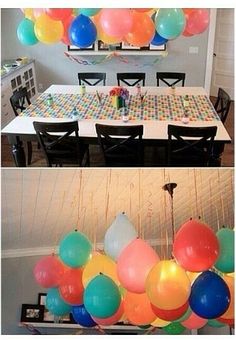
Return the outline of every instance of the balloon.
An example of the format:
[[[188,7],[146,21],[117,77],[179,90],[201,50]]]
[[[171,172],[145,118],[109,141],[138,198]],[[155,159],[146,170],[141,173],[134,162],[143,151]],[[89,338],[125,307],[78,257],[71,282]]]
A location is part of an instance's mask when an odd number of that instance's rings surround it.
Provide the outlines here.
[[[90,242],[85,235],[77,231],[73,231],[65,236],[63,240],[60,242],[59,247],[59,254],[62,261],[66,264],[71,267],[80,267],[84,265],[88,261],[91,251],[92,247]]]
[[[182,35],[186,37],[190,37],[194,35],[189,33],[185,30],[187,29],[185,29],[182,34]]]
[[[74,16],[70,16],[68,17],[62,22],[63,24],[64,29],[64,33],[62,38],[61,40],[64,44],[69,45],[71,44],[69,37],[69,28],[72,22],[75,18]]]
[[[187,320],[192,312],[191,308],[189,307],[185,313],[179,318],[174,321],[176,322],[181,322]]]
[[[219,256],[215,264],[214,265],[216,269],[224,273],[230,273],[234,271],[234,231],[228,228],[221,228],[216,234],[216,236],[218,240],[220,245],[220,249]]]
[[[234,290],[234,278],[224,274],[223,279],[226,283],[229,289],[230,293],[230,303],[228,308],[224,314],[220,316],[222,317],[220,318],[227,319],[233,319],[234,317],[234,303],[235,299]]]
[[[225,327],[225,324],[216,320],[217,319],[211,319],[209,320],[208,320],[207,324],[212,327],[217,328]]]
[[[165,260],[159,262],[153,267],[148,276],[146,282],[146,291],[152,304],[156,306],[161,309],[170,310],[179,308],[185,304],[189,297],[191,288],[190,281],[183,268],[182,268],[172,260]]]
[[[152,326],[149,324],[147,325],[143,325],[137,326],[141,329],[148,329]]]
[[[24,45],[33,45],[39,42],[34,32],[34,22],[26,18],[20,22],[20,23],[17,29],[17,35],[20,42]]]
[[[194,272],[198,272],[206,270],[212,267],[216,260],[218,256],[219,252],[219,243],[216,236],[211,228],[207,226],[207,225],[195,220],[190,220],[182,225],[177,232],[174,240],[173,249],[173,254],[180,266],[189,271]]]
[[[218,318],[217,320],[223,323],[232,327],[234,327],[234,319],[230,319]]]
[[[124,248],[132,241],[137,238],[138,235],[134,227],[129,220],[125,214],[118,214],[117,216],[111,225],[106,232],[104,240],[104,250],[106,254],[115,260],[116,260],[121,253]]]
[[[35,34],[39,41],[46,44],[50,44],[55,43],[60,41],[63,36],[64,31],[63,24],[59,21],[52,20],[48,15],[44,14],[43,14],[37,18],[35,22],[35,26],[34,28]]]
[[[112,279],[105,275],[101,274],[92,279],[88,284],[85,290],[84,295],[84,303],[85,307],[92,317],[103,318],[107,318],[113,315],[118,309],[120,305],[121,299],[120,293],[118,288]]]
[[[79,268],[69,268],[64,274],[61,280],[61,282],[59,287],[59,291],[61,295],[61,296],[66,303],[74,305],[78,305],[82,304],[83,300],[83,292],[84,288],[82,284],[82,270]]]
[[[210,17],[209,10],[205,9],[195,9],[188,14],[188,19],[186,25],[186,31],[190,33],[191,34],[199,34],[203,32],[208,28],[210,20]]]
[[[116,263],[111,259],[108,256],[99,254],[95,256],[88,262],[84,268],[82,278],[83,286],[86,287],[89,282],[96,276],[100,274],[98,273],[104,274],[111,278],[118,286],[120,284],[119,283],[116,271]]]
[[[85,308],[83,304],[78,306],[73,306],[72,309],[72,315],[76,323],[77,323],[84,327],[93,327],[97,324],[96,323],[92,318]]]
[[[151,44],[157,46],[159,46],[167,43],[168,41],[169,40],[162,37],[156,32],[155,33],[153,40],[152,38]]]
[[[133,24],[133,14],[131,10],[123,8],[124,9],[115,8],[117,9],[102,9],[101,12],[100,20],[101,26],[103,30],[107,35],[117,37],[122,37],[129,33],[131,31]]]
[[[112,37],[107,35],[105,32],[101,31],[99,33],[99,40],[103,41],[106,44],[111,45],[119,43],[122,41],[122,38]]]
[[[71,306],[65,303],[60,296],[59,292],[57,288],[50,288],[48,291],[46,298],[46,306],[49,311],[53,314],[57,316],[62,316],[70,313],[71,309]]]
[[[71,8],[46,8],[46,10],[45,10],[48,16],[50,16],[52,19],[57,20],[63,21],[69,17],[72,16],[73,12]]]
[[[185,24],[185,17],[182,9],[180,8],[175,8],[171,9],[171,8],[166,9],[164,8],[160,8],[155,18],[155,24],[157,33],[164,38],[169,39],[174,39],[178,37],[182,32],[184,30]]]
[[[152,323],[156,318],[156,316],[151,307],[151,304],[146,293],[140,294],[136,294],[128,291],[124,298],[124,311],[127,318],[131,324],[136,325],[143,325]]]
[[[61,262],[56,255],[48,255],[50,256],[45,256],[40,259],[36,264],[33,271],[35,279],[39,285],[45,288],[57,287],[60,283],[60,282],[65,270],[65,268]]]
[[[133,15],[133,25],[131,31],[127,34],[125,36],[126,41],[131,45],[136,46],[143,46],[147,45],[151,42],[155,35],[155,28],[154,24],[152,20],[147,14],[143,13],[135,12],[134,10]]]
[[[216,318],[220,316],[225,313],[229,306],[230,300],[230,292],[228,287],[224,280],[220,276],[215,273],[210,271],[206,271],[201,274],[195,281],[192,286],[191,293],[189,300],[190,306],[194,313],[203,318],[207,319],[211,319]]]
[[[134,8],[135,11],[138,12],[142,13],[147,12],[148,12],[152,9],[150,8]]]
[[[101,9],[99,8],[79,8],[79,13],[84,15],[87,16],[93,16],[100,12]]]
[[[166,321],[159,318],[157,318],[150,324],[154,327],[161,327],[161,328],[170,324],[170,321]]]
[[[192,284],[201,273],[202,272],[194,272],[186,271],[187,276],[188,276],[191,283]]]
[[[111,316],[107,318],[99,318],[93,317],[94,321],[98,324],[103,326],[116,324],[121,318],[124,313],[124,310],[123,301],[121,301],[120,305],[117,311]]]
[[[26,18],[32,21],[35,21],[34,10],[31,8],[26,8],[22,10],[24,11],[23,12],[25,16],[25,18]]]
[[[163,329],[167,334],[172,335],[178,335],[183,333],[185,329],[185,327],[179,323],[178,322],[174,322],[164,327],[163,328]]]
[[[45,9],[43,8],[34,8],[33,10],[33,14],[35,18],[36,19],[41,16],[41,15],[45,13]]]
[[[152,305],[152,308],[157,317],[158,317],[163,320],[169,321],[173,321],[176,320],[185,314],[188,309],[188,307],[189,305],[187,301],[184,305],[179,308],[171,310],[164,310]]]
[[[97,36],[97,32],[96,28],[94,24],[90,18],[84,15],[81,14],[75,18],[72,23],[69,29],[69,38],[72,44],[81,48],[86,48],[92,45],[95,41]]]
[[[188,319],[184,321],[181,323],[185,328],[192,329],[197,329],[202,328],[205,324],[206,326],[207,321],[208,320],[204,319],[197,315],[193,312],[192,312]]]
[[[145,285],[146,279],[151,269],[159,260],[159,258],[154,249],[147,244],[144,240],[140,239],[135,239],[124,249],[118,258],[117,263],[117,270],[118,278],[124,288],[131,292],[136,293],[145,293]]]

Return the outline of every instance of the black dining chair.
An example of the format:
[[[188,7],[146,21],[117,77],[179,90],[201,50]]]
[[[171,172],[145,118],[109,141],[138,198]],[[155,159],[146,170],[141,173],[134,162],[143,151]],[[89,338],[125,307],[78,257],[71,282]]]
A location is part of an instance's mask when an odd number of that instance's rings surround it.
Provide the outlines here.
[[[121,86],[121,83],[123,83],[128,86],[135,86],[138,84],[142,85],[140,86],[145,86],[145,73],[117,73],[117,78],[118,86]]]
[[[231,103],[231,99],[227,92],[221,88],[219,88],[218,93],[217,99],[215,104],[214,107],[222,122],[224,124],[227,118],[230,108]]]
[[[203,127],[189,127],[173,125],[168,125],[168,141],[167,162],[168,166],[210,166],[214,158],[213,151],[214,139],[216,135],[217,130],[217,126]]]
[[[156,75],[157,82],[157,86],[160,86],[160,81],[161,81],[165,84],[170,87],[180,83],[183,88],[185,84],[185,78],[186,74],[184,73],[166,72],[157,72]]]
[[[89,73],[78,73],[79,86],[80,85],[85,84],[91,86],[95,86],[102,83],[103,86],[107,85],[106,84],[106,73],[95,73],[91,72]]]
[[[127,166],[131,167],[142,166],[143,164],[143,142],[142,138],[143,132],[143,125],[123,126],[106,125],[100,124],[95,125],[98,138],[98,142],[100,146],[105,162],[105,166],[116,167],[122,166],[123,167]]]
[[[16,117],[18,116],[20,112],[24,111],[31,103],[31,102],[28,95],[26,87],[23,88],[15,92],[10,98],[10,103]],[[32,143],[29,141],[27,141],[27,165],[30,165],[32,160]]]
[[[69,165],[86,166],[90,166],[89,157],[89,150],[88,146],[83,144],[79,137],[79,129],[77,120],[72,122],[49,123],[41,122],[32,122],[37,135],[40,144],[44,153],[47,163],[48,167],[57,166]]]

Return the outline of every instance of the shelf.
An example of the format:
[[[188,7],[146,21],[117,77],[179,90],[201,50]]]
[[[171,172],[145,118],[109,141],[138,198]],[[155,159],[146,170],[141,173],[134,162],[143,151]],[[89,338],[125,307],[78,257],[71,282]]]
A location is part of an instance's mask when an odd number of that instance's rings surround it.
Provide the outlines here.
[[[82,55],[90,56],[94,56],[109,55],[113,53],[117,53],[118,57],[119,55],[134,56],[154,56],[158,55],[160,56],[164,56],[166,55],[166,51],[122,51],[117,50],[113,51],[67,51],[65,52],[69,55],[76,56],[84,56]]]

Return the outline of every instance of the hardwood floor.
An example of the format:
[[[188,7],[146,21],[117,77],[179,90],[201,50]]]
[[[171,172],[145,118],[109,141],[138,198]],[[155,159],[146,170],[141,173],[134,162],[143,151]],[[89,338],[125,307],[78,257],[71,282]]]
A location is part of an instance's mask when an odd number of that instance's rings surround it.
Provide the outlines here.
[[[225,126],[229,134],[232,139],[232,144],[225,144],[225,150],[222,159],[221,166],[228,167],[234,167],[234,101],[231,105],[230,111],[226,121]],[[157,166],[162,167],[164,166],[164,154],[154,148],[145,148],[145,160],[144,167],[153,167]],[[11,147],[8,142],[6,136],[1,136],[1,153],[2,167],[15,167],[14,161],[11,152]],[[45,167],[46,164],[42,150],[37,148],[37,143],[33,141],[33,147],[32,162],[30,167]],[[90,155],[91,167],[98,167],[103,166],[103,160],[98,146],[90,146]],[[212,102],[215,103],[215,98],[211,98]]]

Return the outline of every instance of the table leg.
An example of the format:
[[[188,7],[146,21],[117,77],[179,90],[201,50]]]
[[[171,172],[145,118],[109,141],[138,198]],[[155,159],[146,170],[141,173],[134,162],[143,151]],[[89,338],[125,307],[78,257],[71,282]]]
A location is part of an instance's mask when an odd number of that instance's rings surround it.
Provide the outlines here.
[[[23,144],[18,137],[16,140],[16,143],[12,144],[12,152],[15,163],[17,167],[26,167],[26,159],[24,150],[23,145]]]

